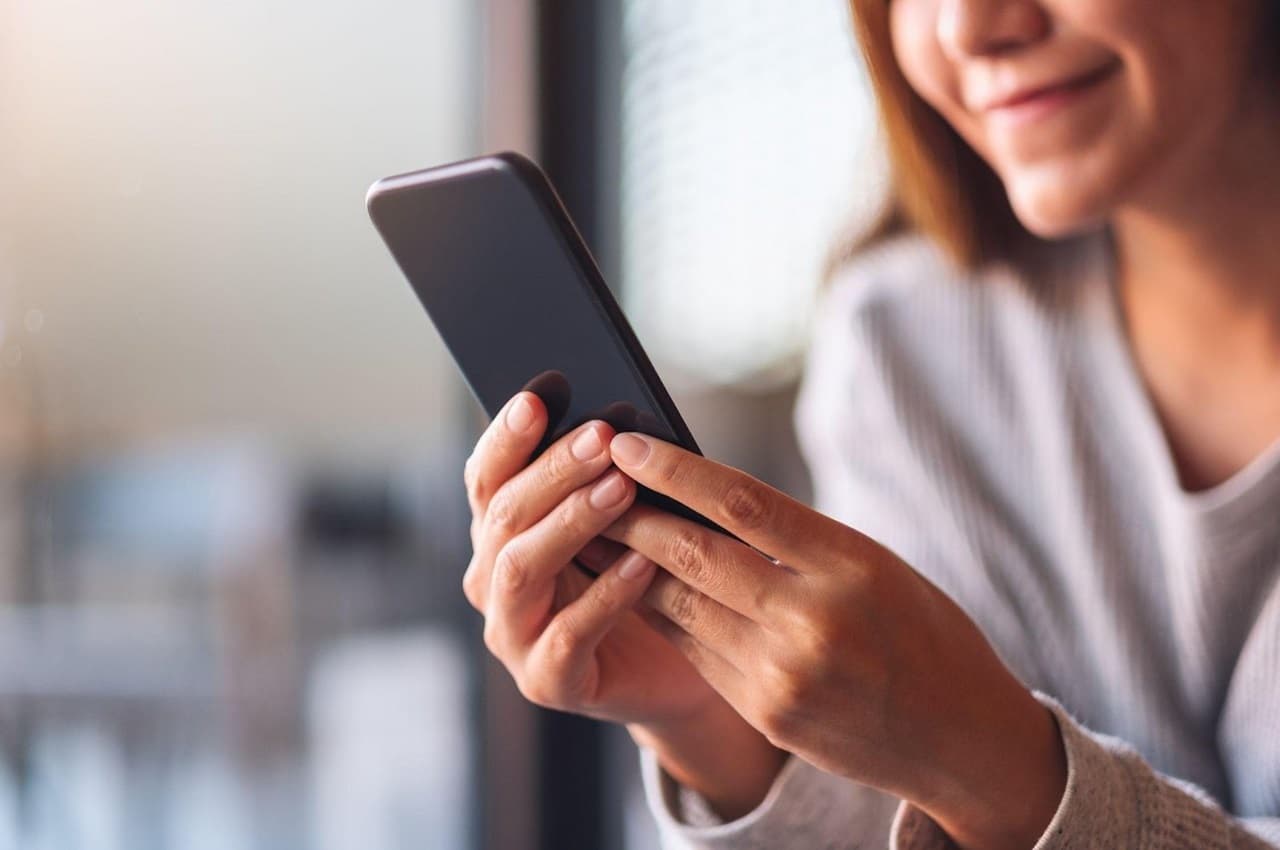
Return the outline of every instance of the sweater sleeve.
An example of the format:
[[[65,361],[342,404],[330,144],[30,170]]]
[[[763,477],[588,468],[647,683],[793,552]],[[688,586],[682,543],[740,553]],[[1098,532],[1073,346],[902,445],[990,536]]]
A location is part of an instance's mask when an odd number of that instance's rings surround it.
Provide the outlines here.
[[[1085,730],[1054,699],[1036,691],[1036,697],[1053,712],[1062,734],[1068,765],[1066,790],[1052,820],[1032,850],[1076,850],[1080,848],[1132,848],[1136,850],[1263,850],[1280,848],[1280,818],[1237,819],[1224,811],[1209,795],[1192,784],[1166,777],[1153,770],[1132,748],[1119,739]],[[925,813],[903,802],[895,817],[891,832],[892,850],[957,850],[956,845]]]
[[[775,850],[779,848],[801,847],[816,850],[881,850],[887,846],[890,824],[899,805],[897,798],[824,772],[794,756],[785,763],[762,803],[749,814],[730,822],[720,821],[698,795],[677,785],[659,766],[656,756],[648,749],[641,749],[641,765],[646,796],[657,822],[663,850]]]

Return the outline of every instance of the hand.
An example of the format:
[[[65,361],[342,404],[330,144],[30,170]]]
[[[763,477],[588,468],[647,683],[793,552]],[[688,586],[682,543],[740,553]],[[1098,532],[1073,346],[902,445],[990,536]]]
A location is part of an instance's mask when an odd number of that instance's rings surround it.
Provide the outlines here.
[[[485,617],[485,644],[508,668],[524,696],[539,705],[629,724],[634,737],[655,749],[676,779],[704,793],[727,818],[743,813],[760,802],[783,757],[739,717],[707,683],[687,659],[632,610],[655,573],[652,562],[621,545],[596,537],[633,503],[635,485],[613,468],[607,447],[613,432],[604,422],[588,422],[558,440],[530,464],[529,459],[547,427],[547,411],[536,395],[524,391],[510,401],[482,434],[463,474],[472,513],[471,536],[474,553],[463,580],[465,596]],[[594,581],[570,565],[575,556],[602,572]],[[731,764],[708,743],[727,740],[735,745]]]
[[[634,480],[671,497],[721,525],[740,540],[642,504],[632,505],[603,535],[651,558],[664,568],[644,596],[661,616],[649,614],[649,621],[677,647],[740,714],[777,745],[826,770],[889,791],[918,805],[965,847],[1030,847],[1051,819],[1065,786],[1065,761],[1054,719],[1003,665],[974,623],[946,596],[882,545],[742,473],[648,436],[628,433],[616,436],[610,446],[614,463]]]
[[[595,581],[570,566],[572,559],[631,504],[636,491],[631,481],[613,469],[606,445],[614,433],[604,422],[588,422],[561,438],[530,464],[529,458],[546,428],[546,410],[536,395],[524,391],[511,400],[483,433],[463,471],[472,515],[471,532],[473,556],[462,581],[466,597],[485,617],[486,646],[510,669],[523,695],[538,704],[623,722],[670,721],[695,712],[717,696],[686,660],[630,610],[653,577],[653,563],[636,554],[619,560],[626,547],[598,540],[589,550],[593,564],[614,563]]]

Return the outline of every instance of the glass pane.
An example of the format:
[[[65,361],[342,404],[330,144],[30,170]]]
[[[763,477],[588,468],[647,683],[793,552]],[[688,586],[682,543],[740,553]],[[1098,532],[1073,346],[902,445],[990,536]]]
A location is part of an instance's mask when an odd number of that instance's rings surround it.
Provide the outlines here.
[[[624,0],[622,95],[622,242],[624,291],[639,334],[657,361],[704,382],[725,383],[764,373],[793,377],[828,248],[844,228],[874,212],[882,192],[885,171],[875,143],[873,108],[852,40],[846,1],[820,0],[798,3],[672,2],[668,0]]]
[[[60,848],[459,848],[474,845],[473,655],[456,626],[466,517],[457,477],[467,448],[467,406],[450,361],[365,217],[363,192],[376,177],[476,153],[481,53],[477,4],[462,0],[365,4],[248,2],[188,3],[0,0],[0,847]]]

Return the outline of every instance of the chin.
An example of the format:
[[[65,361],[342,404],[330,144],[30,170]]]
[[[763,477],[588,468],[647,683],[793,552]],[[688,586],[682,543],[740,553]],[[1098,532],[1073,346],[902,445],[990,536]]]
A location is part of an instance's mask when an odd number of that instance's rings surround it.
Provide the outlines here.
[[[1086,191],[1081,185],[1055,181],[1051,183],[1027,187],[1006,184],[1012,210],[1022,225],[1035,236],[1050,240],[1068,237],[1092,228],[1109,218],[1112,204],[1097,194]]]

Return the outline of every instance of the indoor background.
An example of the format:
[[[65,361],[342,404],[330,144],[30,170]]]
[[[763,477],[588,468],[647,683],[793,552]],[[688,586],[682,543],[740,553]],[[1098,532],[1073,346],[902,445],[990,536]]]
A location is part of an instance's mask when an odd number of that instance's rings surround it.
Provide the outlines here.
[[[482,646],[480,622],[459,589],[469,550],[461,466],[485,421],[367,219],[363,193],[375,178],[500,149],[521,150],[546,166],[705,452],[806,498],[807,486],[790,431],[791,405],[813,304],[832,243],[875,211],[885,177],[843,0],[543,0],[373,0],[362,2],[0,0],[0,848],[138,850],[399,850],[405,848],[525,850],[655,846],[629,739],[617,729],[529,707]]]

